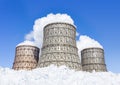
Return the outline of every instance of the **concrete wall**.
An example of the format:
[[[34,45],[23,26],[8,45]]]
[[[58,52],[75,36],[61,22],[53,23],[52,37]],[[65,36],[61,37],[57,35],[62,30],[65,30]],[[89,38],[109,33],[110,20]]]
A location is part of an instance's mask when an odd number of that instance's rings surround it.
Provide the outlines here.
[[[83,69],[82,68],[80,62],[80,60],[78,54],[78,50],[76,46],[76,29],[73,25],[65,23],[53,23],[46,25],[44,28],[44,34],[43,45],[41,51],[41,55],[38,63],[38,67],[45,67],[50,65],[53,64],[58,66],[65,65],[72,69],[79,70]]]
[[[83,71],[89,71],[90,72],[94,70],[99,72],[100,71],[107,71],[104,58],[104,50],[100,48],[88,48],[81,51],[81,53],[82,65]]]
[[[104,57],[104,50],[100,48],[88,48],[81,51],[81,61],[80,63],[80,59],[78,55],[78,50],[76,46],[76,29],[73,25],[66,23],[52,23],[47,25],[44,27],[43,46],[42,44],[40,59],[39,58],[39,48],[38,48],[34,46],[27,45],[23,45],[16,47],[16,53],[13,66],[13,69],[17,70],[26,69],[24,70],[29,70],[33,69],[37,67],[46,67],[52,64],[59,66],[64,65],[70,68],[70,69],[81,70],[91,72],[94,70],[99,72],[100,71],[107,71],[105,62]],[[82,67],[81,65],[82,62]]]
[[[25,45],[21,45],[21,46],[16,47],[16,52],[13,66],[13,69],[18,70],[22,70],[22,69],[26,70],[30,70],[36,68],[38,62],[39,56],[39,48],[38,48],[34,46]]]

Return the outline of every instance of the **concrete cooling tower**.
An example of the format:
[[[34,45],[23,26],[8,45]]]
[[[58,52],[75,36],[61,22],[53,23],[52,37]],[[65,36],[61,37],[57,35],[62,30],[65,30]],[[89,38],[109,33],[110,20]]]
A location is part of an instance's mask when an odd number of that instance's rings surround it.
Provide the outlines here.
[[[36,68],[38,62],[39,56],[39,48],[35,47],[36,46],[26,45],[19,45],[21,46],[17,46],[16,49],[16,53],[13,66],[13,69],[18,70],[23,70],[21,69],[26,70],[30,70]]]
[[[73,25],[66,23],[53,23],[46,25],[44,28],[44,34],[43,45],[41,51],[41,55],[38,63],[38,67],[46,67],[52,64],[56,65],[57,66],[65,65],[71,69],[80,70],[82,70],[81,63],[80,65],[80,60],[78,54],[78,50],[76,46],[76,29]]]
[[[102,72],[107,71],[104,58],[104,50],[100,48],[88,48],[81,51],[82,67],[83,71],[93,72],[91,71],[96,70],[94,71],[99,72],[104,71]]]

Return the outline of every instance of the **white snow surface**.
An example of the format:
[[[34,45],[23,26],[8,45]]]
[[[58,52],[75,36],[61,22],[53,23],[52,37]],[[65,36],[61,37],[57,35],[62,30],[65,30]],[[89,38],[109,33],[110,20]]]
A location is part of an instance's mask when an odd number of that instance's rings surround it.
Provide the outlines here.
[[[7,68],[4,68],[0,67],[0,85],[120,85],[120,74],[116,74],[111,72],[91,72],[93,73],[78,71],[71,70],[64,66],[58,67],[57,67],[53,65],[51,65],[51,66],[43,68],[39,68],[29,71],[19,70],[21,71],[15,71],[11,69]]]

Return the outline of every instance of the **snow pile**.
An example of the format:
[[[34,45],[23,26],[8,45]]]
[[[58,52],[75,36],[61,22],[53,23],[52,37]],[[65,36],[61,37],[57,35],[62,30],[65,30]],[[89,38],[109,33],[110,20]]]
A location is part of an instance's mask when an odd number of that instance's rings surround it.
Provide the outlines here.
[[[77,71],[77,72],[73,70],[69,70],[67,67],[63,66],[62,66],[58,68],[55,66],[52,65],[48,67],[35,69],[31,71],[22,71],[24,70],[19,71],[15,71],[11,69],[7,68],[0,68],[0,85],[120,85],[120,74],[115,74],[111,72],[95,72],[91,73],[87,72]]]

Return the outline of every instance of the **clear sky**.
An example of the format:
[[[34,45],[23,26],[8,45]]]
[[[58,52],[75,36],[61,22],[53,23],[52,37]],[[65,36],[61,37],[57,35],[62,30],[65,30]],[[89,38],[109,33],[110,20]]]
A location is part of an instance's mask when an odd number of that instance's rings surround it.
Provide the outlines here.
[[[11,68],[14,60],[15,53],[15,49],[16,45],[23,41],[24,41],[24,36],[32,30],[34,23],[35,20],[41,17],[45,16],[50,13],[55,13],[53,14],[60,13],[66,13],[71,16],[74,21],[74,22],[77,27],[77,31],[82,35],[87,35],[94,39],[98,41],[103,45],[105,53],[105,57],[106,63],[108,70],[116,73],[120,73],[120,46],[120,0],[0,0],[0,66],[4,67],[8,67]]]

